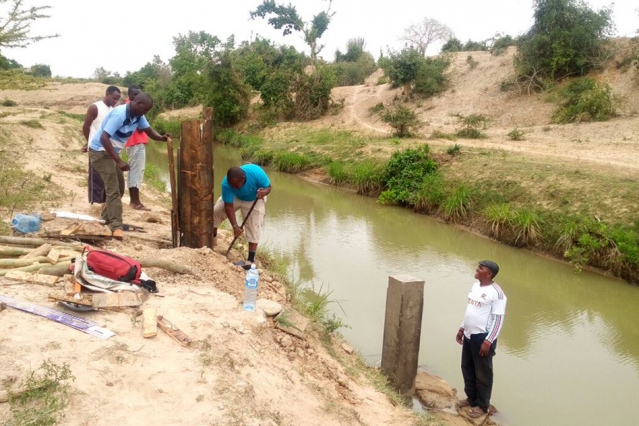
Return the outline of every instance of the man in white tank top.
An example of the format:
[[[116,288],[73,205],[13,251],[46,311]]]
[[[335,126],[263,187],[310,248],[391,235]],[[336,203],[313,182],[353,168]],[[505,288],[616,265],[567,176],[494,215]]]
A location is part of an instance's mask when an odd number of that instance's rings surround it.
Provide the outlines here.
[[[120,89],[115,86],[108,86],[104,99],[94,103],[88,108],[82,130],[87,143],[82,147],[82,152],[87,152],[88,141],[90,141],[101,126],[103,120],[120,101],[121,93]],[[91,204],[96,203],[103,204],[106,200],[106,194],[104,188],[104,184],[99,174],[95,172],[89,161],[88,178],[88,199]]]

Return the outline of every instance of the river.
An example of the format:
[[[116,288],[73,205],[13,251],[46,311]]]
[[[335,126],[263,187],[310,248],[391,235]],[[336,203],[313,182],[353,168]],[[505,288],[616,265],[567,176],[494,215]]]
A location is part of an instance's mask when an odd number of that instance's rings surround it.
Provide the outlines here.
[[[335,188],[310,183],[294,175],[268,171],[274,189],[268,200],[262,245],[289,260],[291,276],[304,280],[316,291],[330,292],[329,310],[350,327],[339,330],[370,364],[380,365],[386,293],[389,275],[408,274],[425,281],[425,298],[419,363],[430,372],[446,379],[463,397],[463,382],[460,370],[460,347],[454,339],[464,312],[467,294],[473,282],[474,270],[479,260],[490,259],[499,263],[501,270],[496,279],[508,297],[507,315],[494,360],[495,378],[492,402],[501,412],[495,418],[510,426],[565,425],[639,425],[631,412],[639,398],[639,287],[589,271],[577,272],[572,266],[497,243],[403,208],[379,205],[375,200]],[[239,164],[237,152],[218,146],[215,158],[215,196],[219,195],[221,178],[229,166]],[[165,146],[150,144],[148,159],[167,174]]]

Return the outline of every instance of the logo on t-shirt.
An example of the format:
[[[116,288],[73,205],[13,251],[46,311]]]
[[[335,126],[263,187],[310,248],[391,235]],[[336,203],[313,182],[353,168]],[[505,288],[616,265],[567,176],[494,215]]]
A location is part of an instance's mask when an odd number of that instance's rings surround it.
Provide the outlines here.
[[[468,304],[478,307],[482,307],[481,302],[474,300],[470,298],[468,298]]]

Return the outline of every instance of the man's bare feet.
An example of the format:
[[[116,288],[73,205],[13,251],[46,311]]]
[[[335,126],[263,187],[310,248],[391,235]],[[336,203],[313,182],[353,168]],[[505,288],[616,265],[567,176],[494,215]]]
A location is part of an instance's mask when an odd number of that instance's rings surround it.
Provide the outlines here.
[[[487,413],[481,408],[477,406],[471,409],[468,414],[471,418],[478,418],[486,415]]]
[[[130,204],[130,207],[137,210],[146,211],[151,211],[151,209],[147,208],[147,207],[140,203],[141,204]]]

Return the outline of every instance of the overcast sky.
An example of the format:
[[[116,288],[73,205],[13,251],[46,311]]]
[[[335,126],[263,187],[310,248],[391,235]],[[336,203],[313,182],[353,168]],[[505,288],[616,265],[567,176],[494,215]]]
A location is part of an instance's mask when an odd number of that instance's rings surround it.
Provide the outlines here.
[[[112,0],[101,2],[86,0],[24,0],[27,5],[51,5],[50,18],[36,21],[32,26],[32,35],[61,34],[58,38],[42,41],[23,49],[4,49],[0,54],[15,60],[27,67],[37,63],[49,64],[55,76],[90,77],[98,66],[123,75],[127,71],[136,71],[158,54],[165,62],[174,55],[172,40],[174,36],[192,31],[205,31],[223,40],[233,34],[237,43],[259,35],[279,43],[291,44],[300,50],[310,52],[297,33],[284,37],[263,20],[250,21],[249,12],[261,4],[261,0]],[[426,17],[433,18],[449,26],[460,40],[484,40],[499,32],[516,36],[526,31],[532,24],[532,0],[333,0],[332,10],[336,12],[321,42],[326,45],[320,56],[333,61],[335,49],[345,50],[347,39],[361,37],[366,40],[366,49],[378,57],[380,51],[403,46],[399,39],[407,26]],[[613,6],[613,16],[619,36],[633,36],[639,27],[638,0],[617,0]],[[310,20],[313,15],[326,8],[328,2],[320,0],[290,0],[304,20]],[[596,10],[611,3],[607,0],[586,0]],[[280,2],[288,5],[289,0]],[[0,10],[6,10],[6,4]]]

